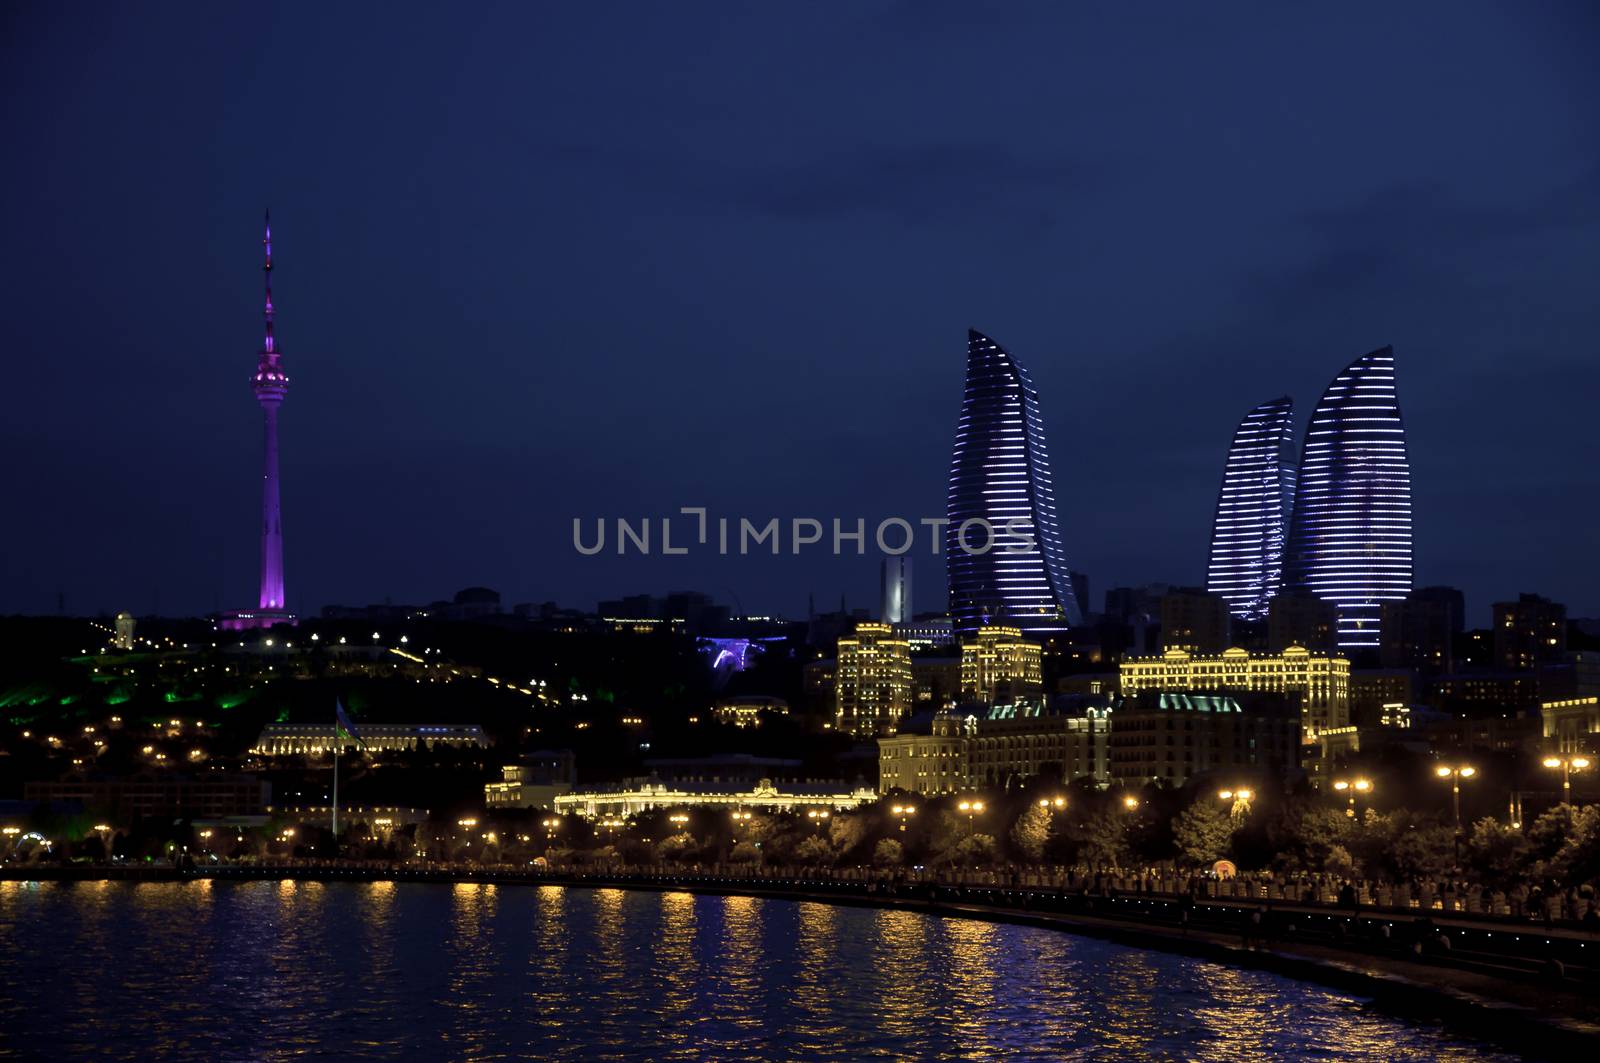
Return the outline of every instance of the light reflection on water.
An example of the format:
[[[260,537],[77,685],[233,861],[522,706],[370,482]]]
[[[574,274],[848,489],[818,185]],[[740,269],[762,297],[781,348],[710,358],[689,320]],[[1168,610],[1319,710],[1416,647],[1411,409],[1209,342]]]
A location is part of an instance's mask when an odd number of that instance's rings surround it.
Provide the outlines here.
[[[540,886],[297,883],[0,883],[0,1054],[146,1059],[282,1059],[311,1053],[350,1058],[512,1058],[559,1055],[595,1059],[1126,1058],[1245,1059],[1288,1055],[1357,1060],[1493,1058],[1476,1045],[1366,1011],[1349,997],[1273,976],[1031,928],[808,903]]]

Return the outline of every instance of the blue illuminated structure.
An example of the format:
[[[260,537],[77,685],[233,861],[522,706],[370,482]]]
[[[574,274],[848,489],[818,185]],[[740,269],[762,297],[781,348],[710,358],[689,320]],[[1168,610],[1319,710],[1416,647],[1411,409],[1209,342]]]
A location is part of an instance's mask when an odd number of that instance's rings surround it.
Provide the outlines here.
[[[1341,648],[1377,647],[1381,602],[1404,599],[1413,586],[1411,480],[1404,427],[1397,395],[1393,349],[1387,346],[1355,360],[1329,385],[1314,411],[1306,434],[1299,471],[1299,484],[1291,527],[1289,586],[1335,604],[1337,612],[1337,641]]]
[[[1269,602],[1282,588],[1284,553],[1294,499],[1296,474],[1293,458],[1293,399],[1286,396],[1259,405],[1246,414],[1234,433],[1227,456],[1213,523],[1206,590],[1225,599],[1233,617],[1252,621],[1265,619]]]
[[[947,500],[946,554],[950,608],[957,632],[970,632],[985,624],[1005,624],[1039,636],[1062,631],[1082,621],[1061,544],[1047,450],[1037,394],[1026,370],[1004,349],[983,334],[969,330],[965,392],[954,447]],[[995,534],[990,550],[986,527],[968,521],[985,521]],[[1025,539],[1032,541],[1028,549],[1010,549]]]

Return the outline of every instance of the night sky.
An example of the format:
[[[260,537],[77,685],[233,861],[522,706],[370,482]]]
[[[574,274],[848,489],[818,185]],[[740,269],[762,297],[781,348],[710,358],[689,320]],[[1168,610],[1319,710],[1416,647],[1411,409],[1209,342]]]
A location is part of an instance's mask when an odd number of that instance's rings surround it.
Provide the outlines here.
[[[273,210],[279,339],[293,383],[281,417],[289,605],[431,601],[472,583],[583,608],[614,594],[696,587],[752,612],[804,613],[806,598],[876,607],[877,557],[578,557],[571,545],[572,518],[660,516],[697,503],[734,518],[941,516],[969,325],[992,335],[1030,368],[1042,398],[1069,563],[1091,575],[1096,609],[1106,587],[1143,581],[1200,582],[1222,459],[1235,422],[1253,404],[1290,392],[1302,423],[1330,377],[1357,355],[1393,343],[1415,474],[1418,582],[1463,586],[1472,623],[1486,623],[1489,602],[1528,589],[1598,614],[1600,203],[1600,10],[1589,4],[1335,5],[1171,6],[867,2],[830,5],[108,5],[13,3],[0,8],[3,229],[0,300],[9,402],[0,430],[0,611],[117,610],[179,614],[255,604],[261,417],[247,385],[260,343],[260,216]],[[917,554],[917,605],[943,607],[943,566]]]

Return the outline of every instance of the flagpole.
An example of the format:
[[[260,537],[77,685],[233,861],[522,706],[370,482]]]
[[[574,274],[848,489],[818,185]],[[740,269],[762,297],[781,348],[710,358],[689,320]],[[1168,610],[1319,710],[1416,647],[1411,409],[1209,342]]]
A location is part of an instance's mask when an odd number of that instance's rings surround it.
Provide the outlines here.
[[[338,771],[342,742],[339,732],[340,728],[336,722],[335,733],[332,802],[332,814],[331,827],[334,840],[335,857],[338,852],[337,830],[338,824]]]

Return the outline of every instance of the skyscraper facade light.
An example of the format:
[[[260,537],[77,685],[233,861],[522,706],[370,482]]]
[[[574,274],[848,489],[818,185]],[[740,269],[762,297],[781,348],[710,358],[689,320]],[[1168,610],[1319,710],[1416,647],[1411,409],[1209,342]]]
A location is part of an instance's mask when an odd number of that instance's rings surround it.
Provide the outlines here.
[[[1334,604],[1337,611],[1337,644],[1342,648],[1378,647],[1382,602],[1402,600],[1413,588],[1411,479],[1404,426],[1398,401],[1393,348],[1384,347],[1355,360],[1331,382],[1312,414],[1304,441],[1290,535],[1290,586]]]
[[[955,440],[947,499],[946,558],[951,613],[957,630],[969,633],[988,623],[1006,624],[1031,634],[1047,636],[1082,622],[1062,546],[1038,395],[1026,370],[1004,349],[985,335],[969,330],[965,392]],[[1029,549],[1015,549],[1018,540],[1032,540]]]
[[[1293,507],[1296,475],[1293,457],[1293,400],[1286,395],[1255,407],[1239,422],[1228,451],[1213,524],[1206,590],[1226,600],[1232,616],[1252,622],[1266,618],[1268,603],[1282,589],[1283,557]]]

